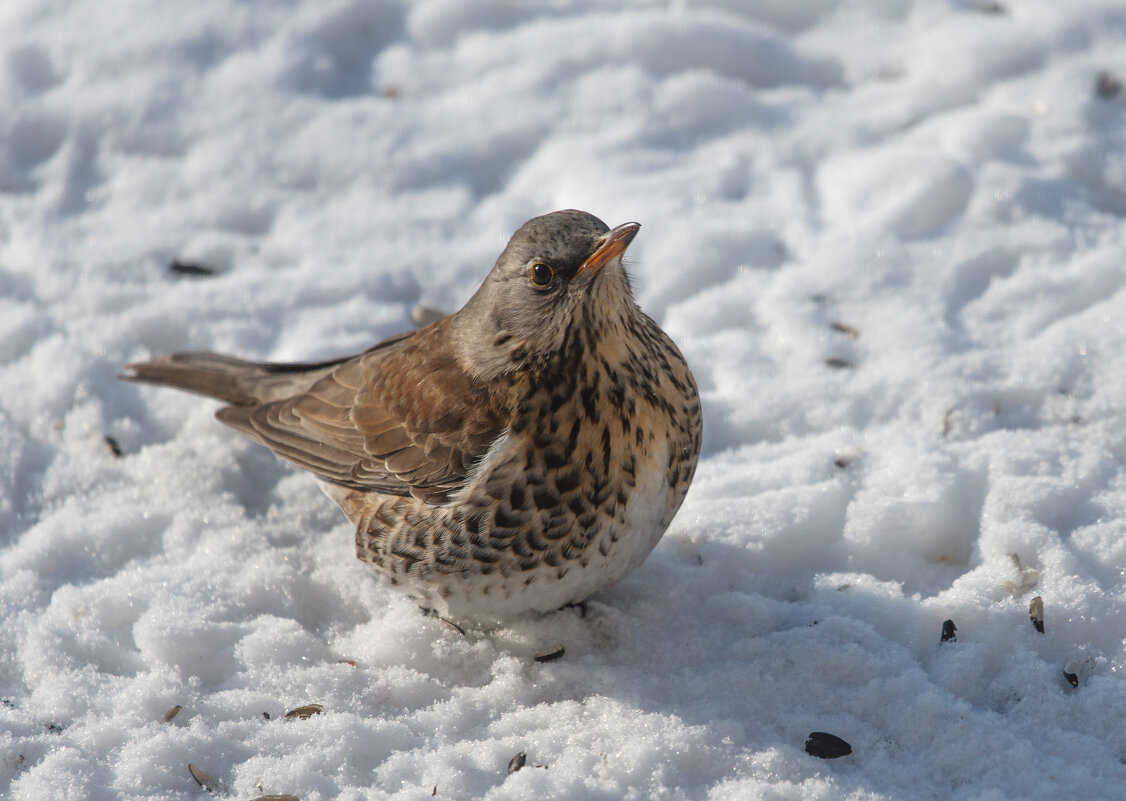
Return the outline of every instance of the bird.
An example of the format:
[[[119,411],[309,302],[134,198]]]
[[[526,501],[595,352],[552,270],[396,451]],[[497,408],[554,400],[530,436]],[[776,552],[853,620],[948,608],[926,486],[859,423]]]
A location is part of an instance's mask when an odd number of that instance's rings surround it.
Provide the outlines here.
[[[637,304],[621,257],[642,226],[632,221],[612,228],[588,212],[567,209],[532,218],[515,232],[481,285],[460,310],[420,328],[388,338],[358,355],[313,363],[259,363],[210,352],[175,353],[128,365],[122,379],[182,389],[221,400],[216,418],[312,474],[355,526],[356,554],[425,609],[448,620],[487,624],[582,603],[594,592],[618,582],[650,554],[680,508],[694,476],[701,448],[702,410],[694,375],[674,342]]]

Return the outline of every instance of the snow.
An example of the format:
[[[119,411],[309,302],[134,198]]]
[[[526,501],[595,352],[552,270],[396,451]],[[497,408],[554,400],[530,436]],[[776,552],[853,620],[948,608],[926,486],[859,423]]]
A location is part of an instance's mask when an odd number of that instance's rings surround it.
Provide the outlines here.
[[[999,799],[1120,798],[1126,781],[1126,272],[1126,5],[1108,0],[660,2],[645,0],[513,3],[496,0],[292,0],[288,3],[8,0],[0,6],[0,703],[0,795],[16,799],[201,798],[189,762],[217,779],[217,797],[580,799]],[[685,351],[705,398],[705,453],[685,506],[651,557],[621,583],[596,595],[584,620],[573,609],[463,636],[381,583],[353,557],[351,526],[310,480],[213,420],[214,402],[115,380],[124,363],[174,350],[210,349],[265,360],[310,360],[357,351],[410,325],[416,304],[454,310],[470,296],[515,227],[533,215],[568,206],[644,225],[628,257],[639,299]],[[813,730],[844,737],[853,754],[828,762],[802,750]],[[216,270],[204,279],[170,273],[172,259]],[[1033,596],[1043,597],[1046,633],[1034,631],[1027,612]],[[319,702],[324,714],[286,721],[286,710]],[[956,621],[957,641],[939,644],[944,619]],[[1081,665],[1077,689],[1062,674],[1071,661]],[[532,659],[562,644],[561,660]],[[520,750],[528,765],[506,773]]]

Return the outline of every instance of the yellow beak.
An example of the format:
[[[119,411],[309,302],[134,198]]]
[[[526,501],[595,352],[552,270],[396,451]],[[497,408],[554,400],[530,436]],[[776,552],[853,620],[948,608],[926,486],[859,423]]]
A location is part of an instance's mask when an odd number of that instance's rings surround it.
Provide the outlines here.
[[[641,227],[639,223],[630,222],[617,226],[603,235],[602,242],[592,255],[585,260],[576,273],[578,275],[590,270],[596,272],[612,260],[621,257]]]

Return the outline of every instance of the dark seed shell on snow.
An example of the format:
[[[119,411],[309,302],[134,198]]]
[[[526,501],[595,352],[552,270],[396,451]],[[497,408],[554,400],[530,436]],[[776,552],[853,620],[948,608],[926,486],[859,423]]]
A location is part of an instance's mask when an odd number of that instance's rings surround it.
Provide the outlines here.
[[[1063,675],[1072,688],[1079,688],[1081,676],[1085,676],[1093,667],[1094,661],[1090,656],[1082,660],[1073,660],[1067,663],[1063,669]]]
[[[556,661],[564,656],[565,652],[564,646],[556,644],[553,648],[538,652],[534,656],[534,661],[541,663]]]
[[[169,265],[170,272],[180,275],[195,277],[206,277],[214,275],[216,271],[215,269],[202,264],[182,261],[176,257]]]
[[[811,755],[825,759],[833,759],[845,756],[852,753],[851,745],[837,736],[824,732],[811,732],[805,743],[805,751]]]
[[[203,788],[209,792],[214,792],[218,784],[217,780],[193,764],[189,763],[188,768],[189,772],[195,781]]]
[[[1033,626],[1037,632],[1042,634],[1045,632],[1044,619],[1044,606],[1041,596],[1036,596],[1030,601],[1029,613],[1030,619]]]
[[[286,712],[285,719],[289,720],[300,719],[307,719],[315,715],[323,714],[324,708],[321,704],[312,703],[298,707]]]

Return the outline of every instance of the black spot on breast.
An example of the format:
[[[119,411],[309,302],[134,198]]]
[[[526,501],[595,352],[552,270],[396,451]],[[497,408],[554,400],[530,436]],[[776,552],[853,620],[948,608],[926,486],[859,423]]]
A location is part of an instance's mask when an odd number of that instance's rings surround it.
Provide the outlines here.
[[[502,506],[496,510],[494,519],[497,527],[503,529],[516,529],[520,528],[524,521],[524,516],[514,513]]]
[[[583,514],[579,515],[577,519],[578,527],[587,535],[593,535],[595,532],[594,528],[598,518],[597,512],[593,510],[589,510]]]
[[[543,452],[543,458],[545,467],[550,470],[560,469],[566,466],[569,460],[562,452],[554,448],[550,448]]]
[[[612,493],[612,486],[608,483],[597,483],[587,487],[584,494],[591,505],[597,508],[603,505],[610,497]]]
[[[536,483],[540,480],[539,477],[544,465],[543,453],[533,447],[529,444],[524,448],[522,453],[524,470],[522,476],[525,482],[530,485]]]
[[[548,542],[543,538],[538,530],[534,528],[530,528],[527,533],[527,541],[529,546],[535,551],[541,553],[547,551],[549,547]]]
[[[523,486],[519,483],[514,483],[511,488],[509,494],[509,503],[513,510],[524,510],[528,508],[528,503],[527,494]]]
[[[556,478],[556,488],[561,495],[573,491],[581,485],[581,473],[575,469],[561,474]]]
[[[475,556],[477,549],[487,547],[489,546],[489,539],[485,532],[480,531],[470,532],[469,539],[469,544],[476,547],[471,548],[471,550]]]
[[[580,419],[576,417],[573,422],[568,435],[568,452],[573,452],[577,446],[578,439],[581,429],[581,423]]]
[[[458,562],[449,552],[444,549],[439,549],[435,551],[434,558],[436,563],[443,566],[452,566]]]
[[[552,541],[557,541],[568,535],[572,529],[572,523],[570,517],[560,516],[552,519],[546,524],[543,530],[543,536],[545,540]]]
[[[555,509],[561,499],[555,489],[545,486],[534,487],[532,494],[536,508],[542,511]]]
[[[589,419],[594,420],[598,420],[598,415],[596,405],[599,395],[597,388],[591,384],[582,389],[580,396],[584,412]]]
[[[491,566],[498,561],[501,557],[499,553],[494,551],[483,548],[474,548],[472,554],[474,560],[482,563],[482,568],[481,572],[486,573],[492,572]]]

